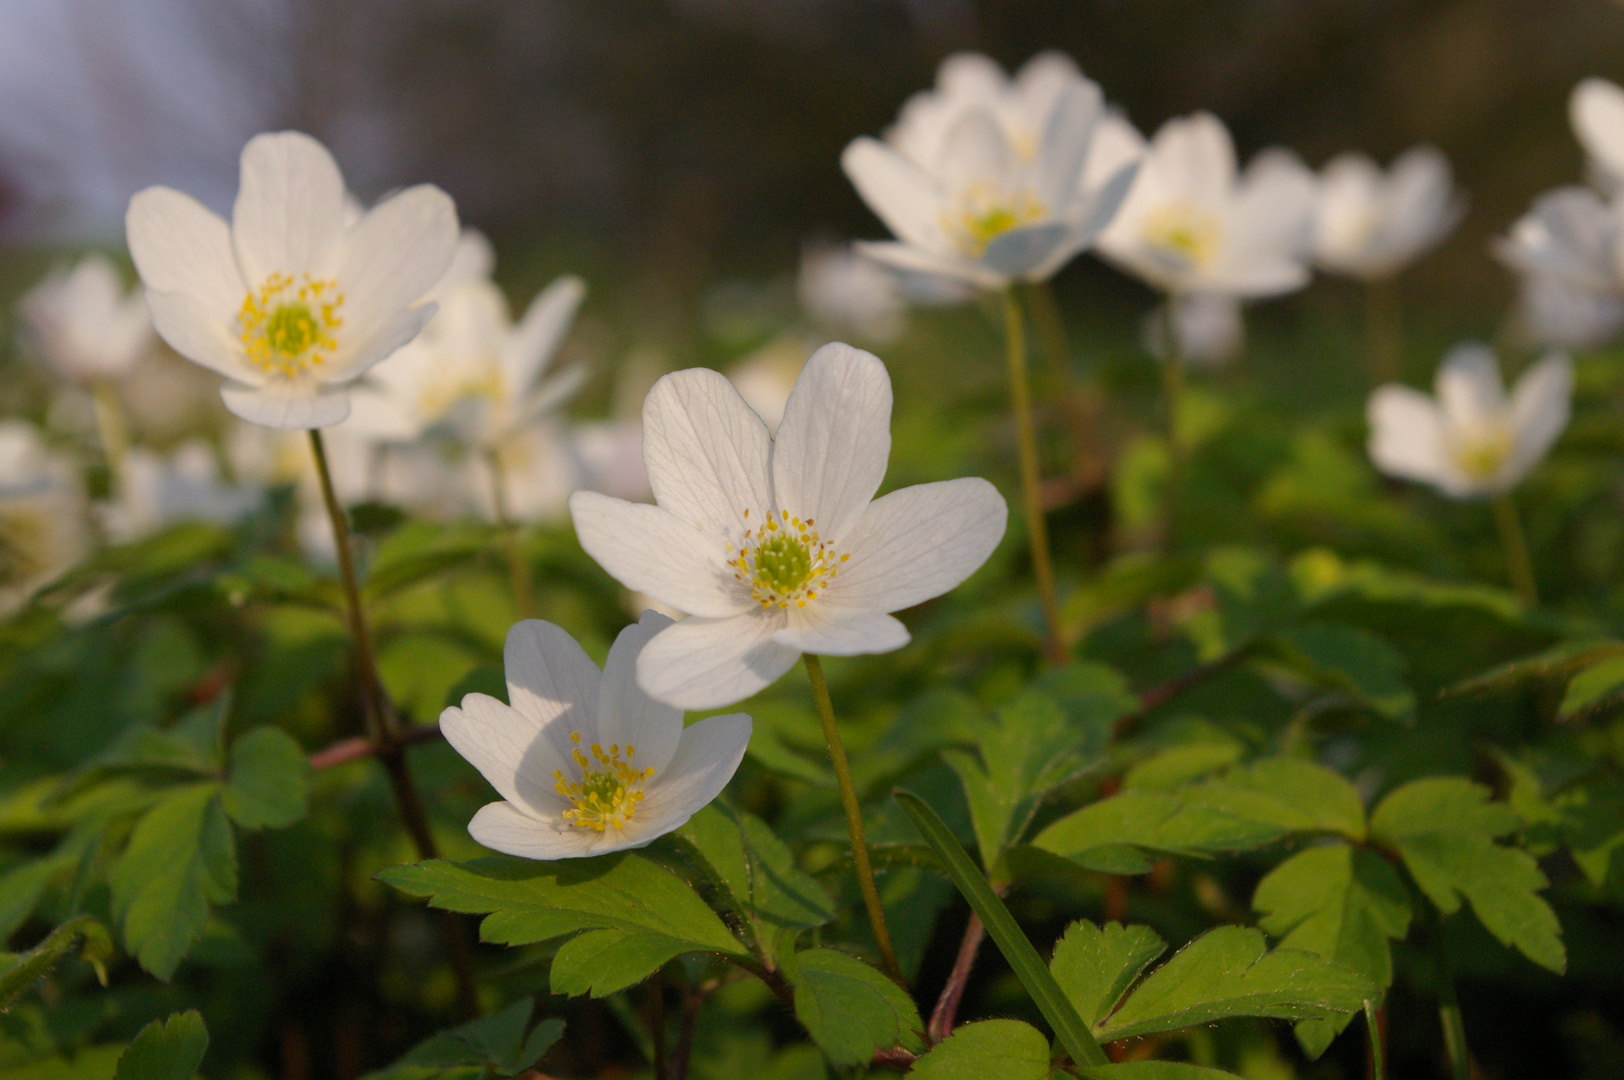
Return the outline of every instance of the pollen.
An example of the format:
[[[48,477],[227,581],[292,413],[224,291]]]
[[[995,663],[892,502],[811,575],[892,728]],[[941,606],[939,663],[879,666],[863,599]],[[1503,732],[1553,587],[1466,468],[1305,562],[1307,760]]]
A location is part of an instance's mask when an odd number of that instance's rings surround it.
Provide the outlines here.
[[[1183,202],[1172,202],[1162,206],[1148,216],[1145,223],[1145,241],[1171,260],[1184,266],[1197,267],[1210,263],[1217,253],[1221,237],[1221,226],[1216,216],[1207,211]]]
[[[618,831],[623,829],[645,797],[644,786],[654,775],[653,767],[639,769],[634,765],[635,747],[629,743],[623,747],[613,743],[606,749],[596,742],[589,746],[590,755],[582,749],[580,732],[571,732],[572,758],[580,773],[579,781],[568,780],[562,769],[554,771],[555,790],[573,804],[561,816],[572,825],[601,833],[611,828]]]
[[[971,185],[961,193],[956,209],[942,211],[942,224],[945,231],[956,239],[960,247],[972,256],[980,256],[996,237],[1042,218],[1047,212],[1045,205],[1028,191],[1009,192],[995,185],[981,182]]]
[[[1472,481],[1485,481],[1494,478],[1502,471],[1515,446],[1509,424],[1502,422],[1483,423],[1473,431],[1456,433],[1450,441],[1450,453],[1457,467]]]
[[[248,293],[238,313],[239,336],[249,362],[262,369],[276,375],[293,375],[328,362],[337,346],[333,332],[343,325],[341,311],[345,298],[334,280],[313,278],[307,273],[297,280],[282,273],[272,273],[259,288]]]
[[[746,530],[740,548],[729,544],[729,563],[736,579],[749,588],[751,596],[764,610],[803,607],[825,590],[848,555],[838,554],[819,536],[812,519],[803,520],[782,509],[766,512],[764,524]],[[742,515],[747,523],[750,519],[750,510]]]

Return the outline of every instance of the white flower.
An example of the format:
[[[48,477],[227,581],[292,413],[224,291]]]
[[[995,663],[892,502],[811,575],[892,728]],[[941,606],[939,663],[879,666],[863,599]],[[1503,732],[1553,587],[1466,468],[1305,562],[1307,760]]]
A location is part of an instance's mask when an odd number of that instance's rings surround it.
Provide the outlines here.
[[[840,333],[850,333],[863,340],[883,344],[895,341],[907,328],[906,303],[902,284],[897,274],[844,246],[807,245],[802,252],[796,289],[802,309],[815,325]]]
[[[569,502],[583,548],[625,586],[691,615],[652,641],[637,664],[639,685],[657,699],[685,708],[708,708],[743,699],[775,681],[805,652],[846,655],[892,651],[908,642],[908,630],[890,614],[954,589],[983,563],[1003,535],[1007,511],[1003,498],[985,479],[967,478],[905,488],[874,500],[890,455],[891,386],[884,365],[873,355],[837,343],[824,346],[809,360],[793,390],[775,438],[727,379],[712,370],[691,369],[664,376],[650,392],[644,404],[644,455],[657,505],[641,505],[580,491]]]
[[[512,855],[546,860],[596,855],[643,846],[677,828],[718,795],[739,766],[751,734],[751,719],[743,713],[711,717],[684,728],[682,711],[648,698],[633,679],[638,654],[671,619],[651,611],[618,635],[601,673],[568,632],[540,619],[516,623],[507,636],[504,658],[510,705],[476,692],[442,713],[439,725],[452,746],[482,773],[505,800],[479,809],[468,826],[470,835],[484,846]]]
[[[1436,374],[1436,400],[1411,388],[1391,384],[1380,387],[1372,394],[1367,412],[1371,430],[1369,451],[1376,466],[1389,475],[1431,484],[1454,499],[1499,495],[1511,489],[1540,461],[1568,423],[1572,381],[1572,365],[1564,355],[1550,355],[1531,368],[1519,380],[1508,401],[1494,355],[1485,345],[1463,344],[1453,348]]]
[[[1011,86],[989,60],[959,56],[944,63],[937,98],[915,98],[886,142],[865,137],[852,141],[842,156],[842,166],[868,205],[895,234],[897,241],[857,244],[859,251],[897,270],[943,277],[983,288],[1001,289],[1016,280],[1043,281],[1091,243],[1119,206],[1134,171],[1128,163],[1095,187],[1084,184],[1093,132],[1103,113],[1101,89],[1067,62],[1048,55],[1030,79]],[[981,73],[964,86],[955,72],[973,70]]]
[[[101,254],[89,254],[70,270],[57,269],[21,299],[20,314],[39,351],[67,380],[83,385],[102,378],[117,378],[128,373],[151,350],[153,335],[151,320],[140,287],[126,293],[115,266]]]
[[[1240,302],[1231,297],[1197,293],[1171,295],[1165,303],[1147,316],[1144,327],[1144,339],[1149,352],[1161,359],[1167,359],[1172,353],[1170,346],[1176,343],[1182,361],[1201,366],[1219,366],[1233,359],[1244,347],[1245,329]],[[1169,341],[1170,330],[1177,341]]]
[[[418,337],[372,374],[369,386],[355,392],[356,408],[349,426],[374,437],[394,441],[412,441],[433,426],[446,425],[464,445],[486,451],[546,415],[580,386],[582,369],[576,368],[544,381],[543,375],[568,330],[585,290],[581,281],[573,276],[560,278],[538,295],[517,324],[512,321],[504,295],[495,283],[480,275],[456,282],[439,294],[440,309]]]
[[[109,535],[120,541],[134,540],[178,521],[199,520],[231,525],[245,516],[261,503],[265,492],[256,484],[233,485],[222,482],[214,452],[201,440],[187,441],[166,457],[140,446],[128,451],[116,480],[116,501],[104,510],[103,521]]]
[[[1197,292],[1240,297],[1263,297],[1297,290],[1310,280],[1306,261],[1315,195],[1313,175],[1293,156],[1280,150],[1262,152],[1242,175],[1238,175],[1233,144],[1223,123],[1207,112],[1167,121],[1149,144],[1132,187],[1120,210],[1095,245],[1105,258],[1157,288],[1170,293]],[[1119,142],[1137,134],[1122,121],[1112,121],[1113,138]]]
[[[1313,258],[1321,268],[1367,281],[1392,276],[1433,247],[1455,227],[1464,211],[1464,201],[1455,190],[1448,158],[1431,146],[1415,146],[1398,157],[1386,173],[1364,154],[1345,153],[1331,160],[1321,171],[1313,237]]]
[[[37,589],[70,568],[89,551],[89,537],[85,519],[85,499],[76,470],[68,460],[47,450],[33,426],[19,420],[0,421],[0,616],[10,615],[24,605]]]
[[[189,196],[164,186],[145,189],[132,199],[127,218],[128,239],[159,334],[180,354],[227,377],[221,392],[228,409],[251,422],[279,428],[320,428],[343,422],[350,409],[348,384],[413,338],[434,312],[434,304],[419,302],[448,270],[458,239],[455,209],[447,194],[427,184],[392,195],[350,225],[346,223],[344,182],[331,156],[316,140],[294,131],[255,136],[242,151],[240,187],[230,225]]]
[[[1586,152],[1593,176],[1605,192],[1616,193],[1624,186],[1624,88],[1604,79],[1592,77],[1582,81],[1573,89],[1569,102],[1569,114],[1574,131]]]
[[[1567,186],[1538,195],[1528,213],[1515,222],[1508,236],[1495,244],[1495,253],[1507,264],[1524,273],[1547,274],[1574,287],[1597,294],[1619,293],[1621,288],[1624,248],[1619,241],[1624,223],[1624,206],[1607,203],[1590,188]]]
[[[1516,329],[1521,340],[1537,346],[1578,350],[1594,348],[1613,340],[1624,328],[1624,297],[1615,292],[1596,292],[1576,286],[1557,276],[1540,271],[1521,275],[1516,313]]]

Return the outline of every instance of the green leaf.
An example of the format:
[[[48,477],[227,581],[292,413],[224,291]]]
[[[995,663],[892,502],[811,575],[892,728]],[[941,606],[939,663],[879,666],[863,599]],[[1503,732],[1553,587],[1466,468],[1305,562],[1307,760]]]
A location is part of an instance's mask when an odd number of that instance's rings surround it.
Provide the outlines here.
[[[1093,1028],[1108,1017],[1127,990],[1149,965],[1166,950],[1166,943],[1149,927],[1138,925],[1125,927],[1114,921],[1102,928],[1087,920],[1072,923],[1055,947],[1050,969],[1056,981],[1083,1019]]]
[[[1156,1061],[1138,1061],[1090,1067],[1079,1070],[1079,1074],[1087,1080],[1238,1080],[1237,1075],[1226,1071],[1182,1062]]]
[[[204,783],[175,788],[140,819],[125,850],[109,872],[113,908],[127,948],[147,971],[166,981],[204,930],[210,905],[227,903],[236,897],[237,866],[232,832],[219,798],[220,784]]]
[[[1311,762],[1287,758],[1263,759],[1234,770],[1214,782],[1181,788],[1174,793],[1187,807],[1202,807],[1293,833],[1334,832],[1359,841],[1367,835],[1363,804],[1356,789],[1341,775]]]
[[[1599,888],[1624,879],[1624,781],[1602,778],[1573,786],[1556,795],[1551,801],[1560,818],[1562,836],[1575,860],[1592,884]]]
[[[119,1059],[115,1080],[189,1080],[196,1072],[209,1045],[209,1035],[200,1015],[195,1009],[169,1016],[167,1021],[153,1021],[144,1027]]]
[[[1305,622],[1280,630],[1273,634],[1271,654],[1304,676],[1320,684],[1341,690],[1387,717],[1397,719],[1413,713],[1416,699],[1404,680],[1407,665],[1402,654],[1384,639],[1354,626],[1320,622]]]
[[[1559,723],[1593,718],[1613,710],[1624,700],[1624,657],[1615,655],[1600,660],[1574,676],[1568,685],[1558,713]]]
[[[1170,747],[1134,764],[1123,777],[1124,789],[1143,788],[1161,790],[1170,790],[1237,762],[1243,753],[1243,748],[1238,742],[1203,742]]]
[[[1095,1032],[1105,1041],[1204,1024],[1226,1017],[1249,1016],[1298,1020],[1332,1016],[1357,1010],[1375,992],[1366,978],[1305,951],[1288,948],[1267,952],[1263,934],[1255,928],[1227,926],[1211,930],[1189,944],[1149,976]]]
[[[23,863],[0,878],[0,942],[6,941],[33,913],[44,891],[53,884],[69,875],[80,863],[80,859],[75,853],[66,853],[59,850],[47,856]]]
[[[89,916],[81,915],[67,921],[56,928],[33,948],[15,957],[9,967],[0,972],[0,1012],[8,1010],[18,997],[45,975],[78,946],[80,958],[93,966],[101,983],[105,986],[107,982],[105,963],[114,954],[113,944],[107,929]]]
[[[1494,838],[1515,831],[1523,824],[1520,815],[1506,803],[1491,802],[1489,789],[1461,778],[1437,777],[1415,781],[1390,793],[1374,811],[1371,821],[1372,836],[1398,850],[1411,877],[1443,915],[1454,913],[1464,897],[1485,927],[1505,945],[1515,947],[1536,963],[1559,973],[1565,970],[1566,957],[1559,922],[1550,907],[1537,893],[1549,884],[1532,856],[1521,850],[1494,844]]]
[[[1504,664],[1480,675],[1455,683],[1441,692],[1441,696],[1452,697],[1512,688],[1527,682],[1558,681],[1565,683],[1579,673],[1603,661],[1624,657],[1624,642],[1608,641],[1565,642],[1540,654]]]
[[[533,998],[524,996],[496,1013],[438,1033],[420,1043],[387,1068],[367,1074],[364,1080],[430,1080],[443,1076],[470,1075],[477,1077],[489,1069],[505,1076],[514,1076],[526,1072],[558,1041],[564,1029],[564,1021],[555,1018],[539,1022],[526,1037],[525,1031],[533,1008]]]
[[[600,998],[643,981],[670,960],[693,949],[693,943],[650,931],[605,928],[584,931],[561,945],[554,956],[550,972],[550,985],[553,993],[571,996],[587,994]]]
[[[951,1035],[914,1063],[907,1074],[915,1080],[1046,1080],[1052,1074],[1049,1041],[1040,1031],[1021,1021],[994,1018],[957,1027]]]
[[[714,801],[691,818],[672,835],[685,843],[721,891],[728,906],[749,924],[758,948],[771,957],[777,937],[786,929],[808,929],[828,923],[834,916],[834,903],[820,884],[796,866],[793,855],[762,820]]]
[[[869,1062],[875,1051],[897,1045],[924,1028],[912,998],[878,970],[854,957],[832,949],[816,948],[783,955],[783,970],[794,988],[795,1015],[837,1069]]]
[[[306,789],[309,772],[308,759],[299,744],[285,733],[275,727],[260,727],[241,735],[232,747],[230,768],[222,795],[224,808],[233,821],[245,829],[282,828],[302,819],[306,813]]]
[[[459,864],[437,859],[380,871],[378,879],[448,910],[487,915],[481,926],[482,940],[511,945],[526,944],[597,928],[647,932],[686,942],[690,950],[739,955],[746,951],[707,904],[683,881],[640,854],[628,852],[587,859],[541,862],[508,857],[490,857]]]
[[[956,838],[930,806],[911,792],[896,790],[893,795],[942,862],[945,870],[983,924],[1026,990],[1056,1034],[1057,1040],[1076,1063],[1104,1063],[1105,1054],[1022,930]]]
[[[1152,865],[1143,852],[1192,855],[1253,849],[1277,840],[1289,831],[1275,824],[1248,820],[1218,808],[1187,804],[1173,794],[1139,788],[1093,803],[1052,823],[1034,838],[1033,845],[1099,870],[1112,873],[1145,873]]]

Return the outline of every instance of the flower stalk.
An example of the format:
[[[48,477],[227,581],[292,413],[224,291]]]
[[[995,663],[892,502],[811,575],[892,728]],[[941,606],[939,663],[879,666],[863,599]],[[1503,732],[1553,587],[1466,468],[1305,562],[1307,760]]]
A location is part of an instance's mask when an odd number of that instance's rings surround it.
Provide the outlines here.
[[[876,886],[865,839],[860,807],[848,760],[839,734],[827,685],[820,658],[813,653],[804,653],[802,659],[811,683],[814,701],[821,721],[831,761],[836,773],[843,808],[850,833],[852,855],[860,889],[885,971],[898,985],[906,985],[893,946]]]
[[[1508,578],[1521,602],[1531,608],[1538,605],[1538,594],[1531,556],[1517,510],[1509,492],[1496,496],[1491,502],[1506,561]]]
[[[1183,485],[1187,452],[1180,426],[1180,417],[1185,385],[1185,361],[1183,348],[1171,301],[1164,310],[1167,321],[1167,355],[1162,364],[1162,375],[1167,428],[1168,454],[1168,467],[1163,505],[1163,545],[1171,551],[1177,530],[1180,492]]]
[[[1402,378],[1403,362],[1403,350],[1401,302],[1396,276],[1387,276],[1372,279],[1365,285],[1367,346],[1372,386],[1394,382]]]
[[[1003,294],[1006,353],[1010,385],[1011,404],[1016,426],[1023,504],[1033,566],[1045,627],[1043,650],[1046,661],[1057,666],[1065,663],[1069,655],[1061,625],[1046,525],[1042,504],[1039,466],[1028,379],[1023,313],[1014,289],[1006,289]]]
[[[91,385],[92,400],[98,431],[110,472],[116,477],[120,474],[129,445],[128,428],[122,406],[119,400],[116,387],[107,378],[97,378]]]
[[[512,518],[506,502],[506,475],[497,449],[490,449],[486,455],[492,486],[493,508],[497,523],[503,533],[506,544],[510,576],[510,584],[514,597],[516,613],[521,620],[534,617],[534,591],[530,565],[525,551],[523,527]]]

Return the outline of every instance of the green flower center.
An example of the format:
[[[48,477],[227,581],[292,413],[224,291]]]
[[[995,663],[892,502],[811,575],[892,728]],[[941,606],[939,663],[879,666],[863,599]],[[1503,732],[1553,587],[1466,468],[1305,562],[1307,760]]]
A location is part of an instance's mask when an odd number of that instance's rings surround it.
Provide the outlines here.
[[[1486,481],[1498,475],[1511,455],[1514,444],[1509,425],[1496,423],[1458,437],[1455,441],[1452,455],[1456,464],[1467,477],[1475,481]]]
[[[1148,244],[1163,251],[1186,265],[1198,267],[1207,264],[1216,254],[1221,235],[1221,227],[1216,217],[1210,213],[1184,203],[1171,203],[1161,207],[1149,216],[1145,225],[1145,239]]]
[[[824,589],[850,555],[835,553],[831,546],[819,537],[812,519],[802,520],[781,510],[767,513],[764,525],[746,529],[741,547],[727,546],[735,578],[749,588],[752,598],[765,609],[804,607]],[[742,516],[749,523],[751,515],[747,509]]]
[[[274,374],[291,375],[328,361],[337,345],[331,333],[344,323],[339,311],[345,300],[334,281],[311,278],[307,273],[299,283],[287,275],[272,273],[258,289],[248,294],[239,311],[240,339],[249,362]]]
[[[573,759],[582,774],[578,783],[566,780],[562,770],[554,770],[555,790],[571,801],[571,808],[563,812],[562,817],[575,826],[600,832],[610,828],[621,831],[645,796],[643,786],[654,774],[654,768],[637,769],[632,764],[636,748],[629,743],[623,748],[613,743],[606,752],[599,743],[590,745],[591,758],[580,747],[581,735],[576,731],[571,733]]]
[[[1009,192],[985,182],[972,185],[961,194],[956,210],[942,211],[942,223],[946,232],[957,239],[959,246],[972,256],[980,256],[996,237],[1042,218],[1047,211],[1044,204],[1027,191]]]

